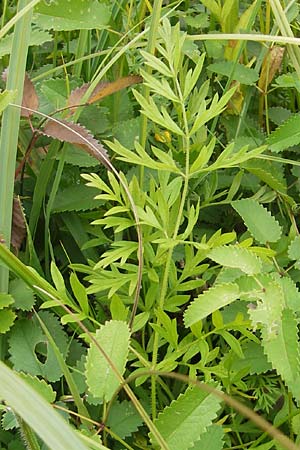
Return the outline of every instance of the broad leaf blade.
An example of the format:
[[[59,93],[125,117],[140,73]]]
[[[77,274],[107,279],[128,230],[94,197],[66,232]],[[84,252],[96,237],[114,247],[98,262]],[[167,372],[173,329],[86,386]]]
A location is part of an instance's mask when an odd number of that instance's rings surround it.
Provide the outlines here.
[[[249,275],[253,275],[258,273],[261,271],[262,265],[261,260],[254,254],[250,251],[244,248],[238,246],[230,245],[229,246],[225,246],[214,248],[208,255],[212,260],[226,267],[237,268],[241,269],[244,272]]]
[[[101,352],[94,342],[92,342],[88,351],[85,374],[87,383],[89,390],[94,397],[100,398],[109,401],[121,382],[113,370],[110,363],[111,362],[118,371],[120,376],[123,374],[127,358],[130,334],[128,326],[125,322],[112,320],[100,328],[96,333],[95,338],[98,343],[100,348],[106,353],[107,359]]]
[[[252,235],[256,240],[265,245],[268,242],[276,242],[280,239],[282,231],[281,227],[275,219],[268,210],[264,208],[261,204],[252,199],[243,199],[230,203],[233,207],[243,219],[245,224]]]
[[[239,295],[239,288],[237,284],[233,283],[224,283],[211,288],[198,296],[191,304],[186,311],[184,315],[185,326],[187,327],[192,325],[198,321],[206,317],[210,314],[219,309],[229,304],[238,299]]]
[[[157,428],[161,435],[165,440],[170,450],[187,450],[195,443],[211,424],[215,418],[220,407],[220,398],[210,393],[204,392],[195,386],[192,388],[188,388],[185,393],[180,395],[177,400],[173,401],[169,407],[166,407],[155,422]],[[150,434],[151,440],[155,442],[152,434]]]

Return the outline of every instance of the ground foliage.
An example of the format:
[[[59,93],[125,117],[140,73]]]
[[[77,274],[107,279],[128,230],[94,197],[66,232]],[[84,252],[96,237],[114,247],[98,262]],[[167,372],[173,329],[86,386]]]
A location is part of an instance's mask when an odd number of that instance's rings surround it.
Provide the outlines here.
[[[297,36],[299,25],[298,2],[213,0],[167,3],[153,2],[105,2],[93,0],[41,1],[34,9],[25,77],[15,178],[15,194],[12,233],[12,253],[7,249],[5,239],[0,240],[0,258],[11,270],[8,292],[0,293],[1,358],[19,378],[56,409],[62,410],[64,422],[70,423],[86,448],[115,449],[159,448],[179,450],[200,449],[220,450],[225,448],[282,449],[285,445],[275,433],[262,432],[257,422],[229,400],[237,400],[288,434],[291,447],[300,442],[300,364],[299,323],[300,311],[299,164],[297,156],[300,142],[299,95],[300,58],[297,47],[255,40],[205,39],[205,33],[259,33],[276,35],[278,28],[284,35]],[[28,410],[28,421],[10,401],[3,405],[0,436],[1,449],[46,448],[42,440],[54,449],[51,439],[35,428]],[[5,86],[8,62],[12,59],[12,32],[0,40],[1,111],[14,101],[16,93]],[[2,2],[2,26],[17,13],[15,2]],[[284,28],[277,15],[284,6]],[[194,380],[206,383],[207,389],[202,388]],[[156,12],[162,19],[154,23]]]

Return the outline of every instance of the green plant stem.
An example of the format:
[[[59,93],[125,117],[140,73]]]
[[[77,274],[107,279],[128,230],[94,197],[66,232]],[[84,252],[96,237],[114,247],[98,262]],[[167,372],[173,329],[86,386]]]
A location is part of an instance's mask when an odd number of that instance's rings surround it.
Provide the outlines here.
[[[45,264],[46,276],[49,280],[50,275],[49,252],[50,250],[51,258],[53,261],[55,260],[52,247],[50,232],[50,221],[52,209],[59,186],[64,167],[65,161],[66,149],[66,145],[64,145],[62,150],[60,153],[60,157],[53,184],[47,205],[46,211],[45,224]]]
[[[11,234],[13,196],[14,186],[14,177],[18,140],[20,117],[20,111],[9,106],[3,113],[0,143],[0,158],[1,162],[0,169],[0,232],[9,247],[10,244]],[[16,101],[20,104],[22,103],[23,89],[27,55],[31,28],[32,9],[30,9],[17,23],[14,30],[11,55],[7,83],[7,90],[17,90]],[[0,292],[8,292],[9,273],[8,269],[4,267],[0,267]],[[18,4],[18,12],[29,3],[28,0],[20,0]]]
[[[153,6],[153,11],[148,38],[148,44],[146,49],[149,54],[154,54],[158,28],[160,20],[162,5],[162,0],[155,0]],[[147,126],[148,120],[146,115],[141,115],[140,132],[140,143],[145,149],[147,137]],[[143,87],[142,94],[145,99],[148,100],[150,92],[149,87],[144,84]],[[143,189],[144,175],[144,167],[140,165],[140,185]],[[145,70],[148,74],[152,74],[152,68],[147,65]]]
[[[81,75],[83,60],[82,58],[84,55],[87,47],[89,34],[89,30],[80,30],[77,46],[75,58],[79,60],[79,63],[74,66],[73,69],[73,75],[77,77],[80,77]]]
[[[180,225],[182,220],[185,203],[187,198],[189,182],[190,158],[190,139],[188,123],[182,92],[176,74],[174,76],[174,80],[179,98],[180,98],[181,112],[183,120],[185,134],[183,138],[183,149],[186,155],[185,166],[185,173],[183,189],[176,223],[174,229],[172,238],[175,243],[179,230]],[[167,293],[170,268],[173,252],[173,247],[171,247],[168,252],[167,258],[165,266],[161,290],[161,292],[158,307],[163,310],[165,300]],[[151,390],[152,412],[152,418],[156,419],[156,376],[151,376]],[[155,331],[153,344],[152,367],[155,370],[157,362],[159,338],[157,331]],[[157,319],[157,325],[161,324],[160,323],[159,319]]]
[[[35,434],[22,418],[17,415],[15,415],[17,421],[20,429],[20,433],[23,441],[26,447],[26,449],[31,450],[40,450],[40,446],[37,439]]]

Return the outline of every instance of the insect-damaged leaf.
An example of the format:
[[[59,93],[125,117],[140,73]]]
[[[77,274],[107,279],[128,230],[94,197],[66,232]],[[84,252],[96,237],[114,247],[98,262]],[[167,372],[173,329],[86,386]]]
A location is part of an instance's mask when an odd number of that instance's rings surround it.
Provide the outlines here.
[[[43,133],[48,136],[59,140],[65,142],[67,142],[80,147],[101,162],[106,168],[110,169],[111,165],[110,164],[109,157],[106,151],[102,145],[94,138],[84,126],[61,119],[59,121],[55,120],[49,120],[44,128]]]
[[[142,82],[142,77],[135,75],[130,75],[111,82],[106,82],[106,81],[98,83],[94,90],[89,98],[86,103],[91,104],[96,102],[102,99],[107,96],[117,92],[125,88],[138,83]],[[87,83],[76,89],[72,91],[68,100],[68,107],[77,106],[82,103],[82,99],[84,95],[87,91],[91,83]],[[74,107],[72,111],[73,113],[75,108]]]

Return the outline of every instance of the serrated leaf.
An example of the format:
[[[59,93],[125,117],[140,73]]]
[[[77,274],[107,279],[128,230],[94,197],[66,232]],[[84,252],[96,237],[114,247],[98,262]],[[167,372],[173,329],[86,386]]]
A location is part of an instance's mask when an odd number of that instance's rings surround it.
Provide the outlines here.
[[[19,376],[22,379],[28,384],[40,395],[48,402],[51,403],[55,402],[56,394],[53,390],[51,385],[47,384],[45,380],[37,379],[39,378],[24,373],[20,373]]]
[[[7,431],[18,427],[19,426],[14,413],[12,410],[8,410],[4,412],[2,416],[1,423],[2,428]]]
[[[195,387],[189,388],[167,407],[159,415],[155,423],[157,429],[166,442],[170,450],[188,450],[198,440],[215,418],[220,407],[221,400],[214,395],[205,392],[194,386]],[[155,440],[152,434],[150,434],[151,441],[155,443]]]
[[[7,332],[12,326],[13,325],[16,318],[17,317],[15,313],[9,309],[3,309],[1,310],[0,311],[0,333],[3,334]]]
[[[120,380],[110,366],[108,359],[112,362],[114,366],[118,371],[121,376],[124,371],[128,353],[130,333],[128,326],[125,322],[112,320],[97,330],[95,338],[107,356],[106,359],[94,342],[92,342],[88,351],[85,370],[86,380],[90,393],[95,397],[103,399],[103,401],[109,401],[120,384]]]
[[[192,325],[217,310],[229,304],[238,299],[239,295],[239,288],[237,284],[233,283],[224,283],[211,288],[201,294],[193,301],[185,312],[184,317],[185,326],[188,327]]]
[[[123,439],[128,436],[135,432],[143,423],[140,415],[139,415],[131,402],[125,400],[121,403],[117,402],[114,402],[110,410],[106,425],[111,428],[113,432],[117,434],[121,439]]]
[[[239,82],[242,84],[249,85],[254,84],[258,80],[259,76],[258,72],[254,69],[250,68],[238,63],[231,61],[221,61],[223,62],[214,63],[207,66],[207,70],[223,75]]]
[[[269,331],[266,327],[262,330],[263,344],[265,352],[273,367],[281,377],[291,392],[298,402],[300,401],[300,359],[298,329],[298,321],[292,311],[288,309],[284,309],[282,312],[282,316],[281,321],[277,330],[276,336],[270,339]]]
[[[283,290],[284,297],[285,299],[285,303],[286,307],[296,313],[300,312],[300,293],[297,287],[295,282],[289,277],[288,276],[284,277],[278,276],[277,281],[280,283]]]
[[[300,258],[300,236],[296,236],[291,243],[288,248],[288,255],[291,260],[299,260]]]
[[[273,189],[279,192],[286,194],[287,188],[286,181],[285,177],[283,173],[283,169],[282,165],[277,164],[273,162],[257,160],[253,159],[241,165],[243,166],[241,167],[246,168],[246,170],[255,175]]]
[[[31,310],[36,300],[34,293],[24,281],[20,279],[15,279],[10,282],[9,287],[9,292],[14,299],[14,306],[15,308],[27,311]]]
[[[90,155],[84,152],[79,148],[71,144],[65,143],[66,148],[65,149],[65,155],[64,153],[65,161],[66,163],[72,165],[82,167],[94,167],[99,165],[99,161],[97,159]],[[59,152],[56,158],[60,160],[60,154]]]
[[[38,323],[36,318],[30,320],[26,319],[19,320],[11,331],[9,339],[9,351],[11,355],[11,360],[15,369],[19,371],[27,372],[32,375],[40,375],[50,381],[56,382],[62,376],[62,372],[52,348],[46,337],[43,333]],[[57,318],[48,312],[40,312],[39,317],[45,322],[62,354],[66,357],[68,347],[67,338],[60,325]],[[42,357],[42,362],[37,356]]]
[[[276,153],[287,149],[292,146],[296,145],[300,143],[300,115],[298,114],[293,115],[281,125],[274,131],[270,134],[266,141],[270,150]]]
[[[37,433],[48,449],[63,450],[70,448],[80,450],[88,450],[89,446],[85,445],[76,433],[56,411],[15,373],[14,371],[1,362],[0,365],[0,377],[2,381],[0,384],[0,396],[29,426],[33,431]],[[100,450],[107,450],[105,446],[100,446]]]
[[[13,303],[14,303],[14,298],[9,294],[0,293],[0,309],[7,307]]]
[[[242,344],[242,348],[244,355],[244,359],[235,359],[230,366],[230,370],[237,372],[247,367],[248,369],[248,373],[251,375],[255,374],[259,375],[270,370],[272,366],[268,361],[263,351],[262,345],[249,340]]]
[[[206,449],[213,450],[222,450],[224,447],[224,443],[223,439],[225,435],[223,428],[219,425],[214,424],[210,426],[209,427],[206,432],[202,435],[199,441],[197,441],[191,450],[202,450]]]
[[[84,184],[77,185],[71,186],[61,191],[59,191],[57,195],[53,204],[52,213],[56,213],[68,211],[80,211],[91,210],[97,208],[103,204],[103,200],[95,199],[95,196],[99,195],[99,191],[95,188],[88,187]]]
[[[100,3],[95,0],[84,0],[84,3],[80,0],[55,0],[48,3],[44,2],[41,2],[35,7],[34,12],[33,20],[41,29],[51,29],[59,31],[63,30],[68,31],[80,29],[101,29],[108,25],[110,17],[110,11],[106,3]]]
[[[238,268],[249,275],[253,275],[260,272],[262,267],[262,263],[260,259],[254,254],[250,251],[244,248],[238,246],[230,245],[229,246],[215,247],[207,256],[214,261],[226,267]]]
[[[280,238],[282,233],[282,229],[278,223],[268,210],[264,208],[261,204],[252,199],[243,199],[230,203],[233,207],[243,219],[245,224],[252,235],[256,240],[265,245],[268,242],[277,242]]]
[[[110,82],[108,81],[103,81],[99,82],[95,88],[86,102],[87,104],[91,104],[96,102],[110,95],[135,84],[142,82],[142,77],[137,75],[130,75]],[[71,108],[70,111],[73,112],[77,109],[71,106],[76,106],[82,104],[82,99],[84,95],[87,91],[91,84],[92,83],[87,83],[82,86],[77,88],[72,91],[68,100],[68,106]]]
[[[61,119],[60,121],[49,120],[44,128],[43,133],[48,136],[61,141],[70,143],[77,146],[82,148],[89,154],[100,161],[106,168],[110,169],[110,164],[108,155],[106,151],[102,145],[92,136],[86,128],[81,125]]]

